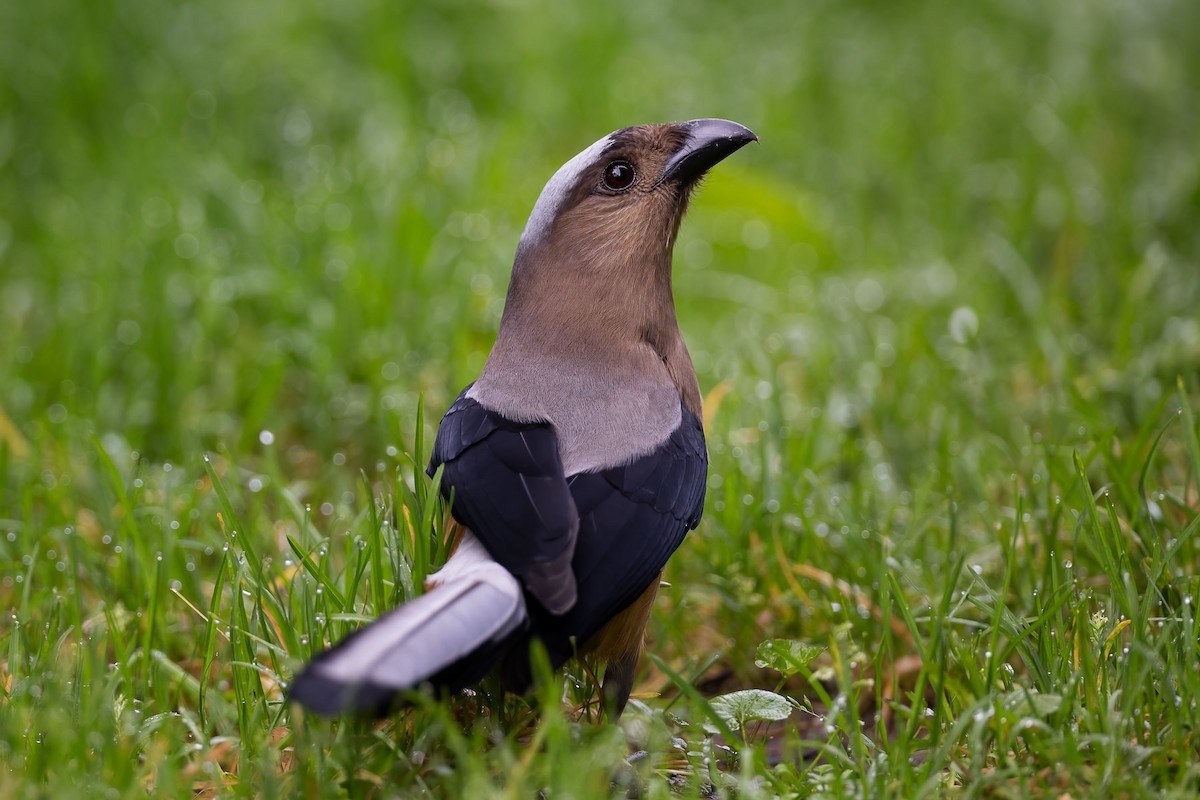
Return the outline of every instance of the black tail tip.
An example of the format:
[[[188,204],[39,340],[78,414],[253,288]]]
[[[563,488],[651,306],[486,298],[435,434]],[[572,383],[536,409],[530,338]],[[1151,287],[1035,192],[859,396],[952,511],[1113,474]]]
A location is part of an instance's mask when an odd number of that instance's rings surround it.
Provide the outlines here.
[[[321,716],[335,716],[348,713],[364,716],[383,717],[393,708],[396,695],[395,689],[366,683],[350,684],[324,676],[312,668],[307,668],[295,677],[288,691],[288,699]]]

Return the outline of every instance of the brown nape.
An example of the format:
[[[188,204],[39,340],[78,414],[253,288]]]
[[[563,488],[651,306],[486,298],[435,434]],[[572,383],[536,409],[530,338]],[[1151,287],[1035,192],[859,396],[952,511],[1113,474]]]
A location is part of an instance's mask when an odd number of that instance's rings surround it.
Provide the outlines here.
[[[547,353],[569,348],[575,355],[600,364],[633,348],[649,347],[655,361],[663,364],[690,411],[700,415],[700,398],[692,364],[678,328],[671,283],[672,250],[692,185],[658,181],[669,158],[683,143],[685,135],[669,124],[624,129],[597,163],[583,172],[558,213],[548,238],[518,252],[496,350],[505,349],[507,336],[520,330],[521,342]],[[638,175],[634,186],[623,193],[604,190],[601,170],[615,158],[630,160]]]

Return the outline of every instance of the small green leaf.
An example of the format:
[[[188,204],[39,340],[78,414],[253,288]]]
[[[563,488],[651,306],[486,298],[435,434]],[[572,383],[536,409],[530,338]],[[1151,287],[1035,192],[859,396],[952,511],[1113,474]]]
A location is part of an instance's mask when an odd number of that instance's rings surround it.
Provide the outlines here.
[[[809,664],[824,652],[824,648],[801,641],[789,639],[773,639],[760,643],[756,653],[755,665],[760,668],[769,668],[780,672],[786,677],[793,675]]]
[[[1048,693],[1043,693],[1021,689],[1016,689],[1002,696],[1002,705],[1004,709],[1018,715],[1032,715],[1042,717],[1056,713],[1061,708],[1063,700],[1061,695]]]
[[[773,692],[755,689],[737,691],[714,698],[709,703],[712,710],[734,730],[741,728],[746,722],[757,721],[780,721],[786,719],[794,709],[793,704],[786,698]]]

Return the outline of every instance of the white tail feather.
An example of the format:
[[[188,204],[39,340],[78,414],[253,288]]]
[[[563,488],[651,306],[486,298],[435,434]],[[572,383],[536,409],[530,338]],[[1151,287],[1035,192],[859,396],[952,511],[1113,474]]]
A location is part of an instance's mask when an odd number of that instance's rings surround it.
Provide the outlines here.
[[[452,557],[441,570],[430,577],[430,592],[385,614],[311,667],[323,677],[347,685],[366,684],[403,690],[415,686],[485,644],[501,640],[523,623],[527,616],[522,590],[516,578],[488,555],[484,547],[470,532],[466,532]]]

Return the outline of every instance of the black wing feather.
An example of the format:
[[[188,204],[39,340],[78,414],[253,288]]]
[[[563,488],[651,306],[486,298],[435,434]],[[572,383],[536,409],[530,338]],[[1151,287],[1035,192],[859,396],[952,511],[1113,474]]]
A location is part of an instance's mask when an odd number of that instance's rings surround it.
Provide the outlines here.
[[[636,600],[658,576],[689,530],[696,528],[703,510],[708,461],[701,420],[683,407],[680,425],[656,450],[626,465],[564,477],[556,434],[549,423],[516,423],[480,406],[463,392],[442,420],[429,467],[430,474],[444,464],[443,491],[448,498],[453,490],[455,519],[475,533],[496,560],[519,577],[573,549],[569,568],[560,579],[574,580],[578,599],[563,613],[551,613],[540,601],[554,590],[525,581],[533,602],[528,605],[531,626],[513,635],[504,672],[513,689],[521,689],[528,683],[528,638],[541,639],[555,667],[562,664],[609,620]]]
[[[572,564],[578,587],[578,602],[565,614],[555,617],[531,604],[531,635],[542,640],[555,666],[565,661],[609,620],[636,600],[658,576],[689,530],[694,529],[702,516],[707,470],[707,455],[701,421],[684,408],[680,425],[658,449],[628,465],[571,476],[568,481],[581,521]],[[522,666],[507,665],[509,676],[523,676]],[[512,656],[520,658],[523,648],[516,647]]]
[[[564,473],[555,432],[548,422],[520,423],[508,419],[467,397],[465,389],[447,412],[438,431],[428,469],[429,475],[443,465],[442,493],[453,500],[452,512],[456,520],[474,533],[497,562],[522,579],[534,597],[555,607],[575,596],[573,574],[565,567],[571,557],[578,527],[578,516]],[[551,565],[558,560],[564,565],[560,570]]]

